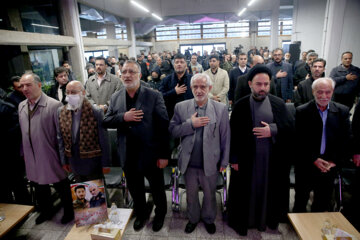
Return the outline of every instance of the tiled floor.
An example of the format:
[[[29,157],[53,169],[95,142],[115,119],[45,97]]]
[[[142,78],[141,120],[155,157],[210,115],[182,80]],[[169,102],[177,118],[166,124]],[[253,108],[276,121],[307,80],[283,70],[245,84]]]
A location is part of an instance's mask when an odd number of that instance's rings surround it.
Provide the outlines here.
[[[186,194],[183,194],[181,205],[181,211],[177,213],[171,210],[171,192],[167,192],[168,206],[168,211],[163,228],[158,232],[154,232],[151,230],[154,213],[153,211],[146,226],[141,231],[137,232],[134,231],[132,226],[135,219],[133,217],[130,221],[122,239],[127,240],[143,240],[152,239],[160,240],[165,239],[169,240],[182,239],[190,240],[201,239],[248,239],[259,240],[257,239],[276,240],[281,239],[288,240],[299,239],[291,225],[287,224],[280,224],[278,233],[272,233],[268,231],[264,232],[260,232],[256,230],[249,230],[247,237],[241,237],[226,224],[222,219],[220,199],[220,195],[217,195],[218,201],[218,214],[215,222],[217,229],[216,233],[212,235],[207,233],[203,224],[200,222],[194,232],[190,234],[186,234],[184,231],[187,221],[185,212],[186,206],[185,202]],[[5,238],[6,239],[50,240],[63,240],[72,227],[73,222],[63,226],[60,222],[62,215],[62,210],[60,210],[54,217],[53,219],[37,226],[34,221],[38,215],[36,212],[29,215],[27,219],[15,229],[10,232]],[[120,202],[121,199],[119,191],[115,190],[110,190],[110,199],[118,204],[118,206],[122,206]],[[293,191],[291,191],[290,203],[293,203]]]

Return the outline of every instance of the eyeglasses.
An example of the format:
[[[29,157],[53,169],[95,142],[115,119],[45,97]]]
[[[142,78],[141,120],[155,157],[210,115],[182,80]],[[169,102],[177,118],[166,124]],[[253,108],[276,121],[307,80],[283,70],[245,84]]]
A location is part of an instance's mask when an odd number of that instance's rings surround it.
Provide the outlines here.
[[[131,75],[135,75],[133,74],[139,73],[139,72],[131,70],[124,70],[123,69],[122,74],[126,74],[129,73]]]

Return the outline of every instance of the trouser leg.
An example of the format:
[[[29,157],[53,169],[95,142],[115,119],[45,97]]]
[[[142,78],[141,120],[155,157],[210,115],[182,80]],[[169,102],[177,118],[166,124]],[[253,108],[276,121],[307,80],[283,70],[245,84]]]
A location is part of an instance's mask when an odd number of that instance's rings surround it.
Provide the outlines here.
[[[35,191],[35,198],[39,206],[39,209],[41,213],[46,213],[50,214],[50,213],[52,210],[53,206],[53,202],[51,196],[51,190],[49,185],[47,184],[40,184],[34,183]]]
[[[331,203],[332,195],[334,188],[334,179],[335,175],[331,172],[329,173],[318,173],[314,182],[314,200],[312,206],[312,211],[315,212],[319,212],[330,211],[331,209]]]
[[[146,201],[145,192],[144,179],[144,175],[138,171],[134,170],[130,168],[125,168],[124,170],[127,182],[127,186],[129,190],[132,197],[134,203],[134,207],[135,215],[139,218],[146,218]]]
[[[148,179],[150,186],[151,191],[155,206],[156,206],[155,210],[155,214],[159,216],[165,216],[167,211],[167,203],[165,190],[164,181],[163,170],[159,168],[155,167],[150,171],[145,172],[145,177]]]
[[[208,224],[214,223],[216,216],[217,209],[216,202],[216,187],[218,175],[218,173],[215,174],[211,176],[205,176],[204,172],[203,170],[199,170],[199,176],[200,186],[202,187],[203,193],[204,194],[202,207],[201,212],[201,217],[204,222]]]
[[[70,215],[70,216],[74,214],[73,210],[72,199],[71,191],[70,187],[70,183],[68,179],[66,177],[65,179],[53,184],[55,189],[59,194],[60,196],[61,202],[64,208],[64,215]]]
[[[187,211],[187,215],[191,223],[198,223],[200,219],[200,206],[198,193],[199,189],[199,182],[198,178],[197,169],[192,168],[188,168],[185,173],[184,176],[186,189]]]
[[[295,168],[295,201],[294,205],[293,212],[306,212],[306,207],[308,202],[309,196],[311,189],[311,183],[310,185],[311,179],[311,174],[306,174],[305,170],[296,170]]]

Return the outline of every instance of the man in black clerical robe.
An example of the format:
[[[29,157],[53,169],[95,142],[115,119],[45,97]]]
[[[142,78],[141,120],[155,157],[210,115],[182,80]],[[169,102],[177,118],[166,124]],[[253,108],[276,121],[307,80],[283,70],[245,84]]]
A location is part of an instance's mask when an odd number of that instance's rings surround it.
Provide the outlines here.
[[[249,228],[256,228],[261,231],[265,231],[267,226],[271,229],[277,229],[279,221],[285,217],[289,207],[289,171],[292,158],[291,151],[291,145],[294,128],[294,120],[288,111],[283,100],[269,93],[270,87],[271,71],[267,66],[257,65],[249,71],[249,83],[252,93],[238,101],[234,106],[230,121],[231,134],[230,162],[232,167],[229,191],[228,222],[231,227],[241,235],[246,235]]]

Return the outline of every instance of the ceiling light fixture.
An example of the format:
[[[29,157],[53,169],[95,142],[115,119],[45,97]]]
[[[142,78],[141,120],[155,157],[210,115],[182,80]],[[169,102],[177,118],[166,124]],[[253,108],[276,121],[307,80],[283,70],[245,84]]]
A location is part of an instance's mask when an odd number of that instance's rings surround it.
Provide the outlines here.
[[[153,13],[152,12],[152,16],[161,21],[163,20],[161,17]]]
[[[248,7],[252,5],[256,0],[252,0],[248,3]]]
[[[151,12],[149,10],[140,4],[132,0],[130,2],[134,5],[146,12]]]
[[[248,8],[243,8],[238,14],[238,16],[241,16],[247,9]]]
[[[36,26],[50,28],[59,29],[59,27],[52,26],[48,25],[45,25],[33,23],[30,25]]]

